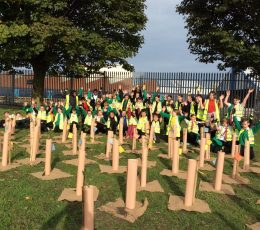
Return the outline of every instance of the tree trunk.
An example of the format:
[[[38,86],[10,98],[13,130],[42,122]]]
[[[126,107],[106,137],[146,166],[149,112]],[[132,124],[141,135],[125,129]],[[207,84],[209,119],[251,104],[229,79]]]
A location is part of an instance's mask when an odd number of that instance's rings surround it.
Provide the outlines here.
[[[44,82],[46,74],[48,70],[48,66],[46,62],[44,61],[42,57],[41,57],[33,60],[31,64],[32,64],[33,69],[34,73],[33,84],[33,93],[32,98],[38,103],[39,103],[43,102],[44,94]]]

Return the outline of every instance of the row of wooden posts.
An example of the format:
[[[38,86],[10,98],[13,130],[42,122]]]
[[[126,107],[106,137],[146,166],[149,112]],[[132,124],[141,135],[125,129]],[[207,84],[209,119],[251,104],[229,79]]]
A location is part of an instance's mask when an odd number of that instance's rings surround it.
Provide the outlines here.
[[[78,154],[78,165],[76,189],[76,195],[83,197],[83,229],[94,229],[94,209],[93,186],[84,186],[84,175],[86,155],[86,134],[81,131],[81,144],[79,150],[77,148],[77,128],[74,124],[73,127],[72,150],[74,155]],[[210,159],[210,134],[205,134],[201,128],[200,153],[199,162],[193,159],[188,159],[188,170],[185,194],[184,205],[188,207],[193,205],[195,201],[196,187],[197,181],[198,169],[203,168],[205,159]],[[127,171],[126,198],[125,207],[130,210],[135,209],[136,199],[136,191],[138,167],[138,159],[128,159]],[[119,167],[119,146],[123,144],[123,121],[121,118],[119,128],[119,137],[118,138],[110,130],[107,135],[106,156],[110,160],[112,152],[112,170],[117,171]],[[142,148],[141,187],[146,187],[147,177],[147,170],[148,150],[152,149],[154,132],[153,127],[150,128],[147,123],[147,136],[142,136]],[[169,138],[168,147],[168,156],[172,161],[172,174],[178,174],[179,170],[179,161],[180,141],[176,139],[174,130],[170,130],[168,137]],[[41,134],[41,125],[40,120],[30,122],[30,161],[34,162],[39,151],[39,145]],[[214,187],[216,191],[221,191],[225,153],[221,151],[218,153]],[[10,128],[4,132],[2,163],[2,167],[7,166],[8,153],[9,149],[8,145],[11,134],[15,130]],[[44,175],[47,176],[51,174],[51,162],[52,140],[47,138],[45,152],[45,166]],[[235,178],[238,173],[239,160],[234,156],[239,153],[239,147],[236,143],[236,134],[234,134],[232,140],[232,152],[231,154],[234,159],[232,177]],[[249,169],[250,161],[250,144],[246,141],[244,156],[244,169]],[[183,129],[183,139],[182,152],[187,153],[187,129]],[[61,140],[62,143],[66,143],[68,134],[67,129],[63,129]],[[92,122],[91,129],[91,141],[93,144],[95,139],[94,128],[94,122]],[[133,140],[132,150],[136,150],[137,133],[136,128]],[[65,120],[64,128],[67,126],[67,121]],[[10,127],[15,127],[15,125],[10,125]]]

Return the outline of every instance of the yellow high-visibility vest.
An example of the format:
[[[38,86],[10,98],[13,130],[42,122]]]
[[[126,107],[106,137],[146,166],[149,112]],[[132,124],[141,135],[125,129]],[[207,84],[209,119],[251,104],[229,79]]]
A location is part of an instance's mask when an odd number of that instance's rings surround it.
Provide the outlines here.
[[[197,121],[191,122],[193,121],[188,121],[188,132],[190,133],[194,133],[198,134],[199,133],[199,129]],[[192,124],[193,122],[193,126],[192,128]]]
[[[143,132],[147,131],[146,130],[146,124],[148,121],[147,117],[140,117],[138,121],[137,128],[137,129],[142,131]]]
[[[91,126],[92,120],[92,116],[87,115],[85,118],[84,123],[86,125]]]
[[[78,118],[77,114],[73,114],[73,112],[70,117],[70,124],[74,122],[78,123]]]
[[[217,139],[222,140],[228,141],[232,141],[232,136],[233,132],[231,127],[227,127],[227,130],[226,127],[220,126],[220,130],[217,131],[216,135]],[[227,132],[227,133],[224,132],[228,131]],[[225,138],[226,136],[226,140]]]
[[[152,126],[154,129],[154,133],[159,134],[160,134],[160,122],[158,121],[154,121],[152,122]]]
[[[255,140],[254,135],[252,129],[249,128],[248,130],[248,134],[250,145],[254,145],[255,144]],[[239,133],[239,138],[240,140],[240,135],[247,130],[241,129]]]
[[[215,110],[216,120],[219,121],[220,121],[220,114],[218,104],[216,99],[214,100],[215,106]],[[206,101],[205,99],[205,103],[204,112],[207,119],[208,109],[209,103],[209,99],[207,99]]]
[[[45,120],[45,122],[47,118],[46,111],[38,111],[37,119],[38,118],[42,120]]]

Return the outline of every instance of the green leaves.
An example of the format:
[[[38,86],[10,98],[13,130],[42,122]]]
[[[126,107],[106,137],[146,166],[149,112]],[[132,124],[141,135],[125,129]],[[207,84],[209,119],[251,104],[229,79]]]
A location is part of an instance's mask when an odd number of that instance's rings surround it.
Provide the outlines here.
[[[188,30],[188,39],[187,39],[191,53],[197,55],[199,61],[205,63],[220,62],[219,67],[220,69],[224,69],[228,67],[235,67],[239,69],[245,69],[248,67],[252,67],[258,72],[260,72],[260,60],[259,56],[260,44],[260,1],[256,0],[234,0],[226,1],[218,0],[214,1],[210,0],[183,0],[179,6],[177,6],[177,12],[184,15],[186,20],[186,27]]]

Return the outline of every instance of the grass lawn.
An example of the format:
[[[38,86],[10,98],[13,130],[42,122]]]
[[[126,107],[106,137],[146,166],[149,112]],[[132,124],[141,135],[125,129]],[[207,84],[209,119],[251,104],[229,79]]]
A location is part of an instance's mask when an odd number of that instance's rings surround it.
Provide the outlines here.
[[[136,229],[158,230],[183,229],[245,229],[245,224],[252,224],[260,220],[260,205],[255,204],[260,197],[260,179],[259,175],[251,173],[243,175],[250,179],[250,185],[232,185],[236,193],[236,196],[230,196],[197,191],[196,197],[207,201],[211,209],[212,213],[203,214],[183,211],[176,212],[170,211],[167,208],[169,193],[183,196],[185,192],[185,181],[173,177],[169,178],[158,174],[165,168],[171,169],[171,164],[170,160],[158,158],[158,153],[167,153],[167,145],[161,144],[166,147],[162,150],[149,152],[149,160],[157,160],[157,166],[148,170],[148,182],[157,179],[165,190],[164,194],[160,193],[138,192],[137,199],[141,200],[147,197],[149,204],[148,208],[144,215],[138,219],[135,223],[131,224],[122,220],[100,211],[97,208],[120,197],[125,198],[126,174],[111,175],[107,174],[101,174],[97,164],[87,165],[85,169],[86,171],[85,184],[91,184],[97,186],[100,191],[99,197],[95,204],[95,226],[97,230]],[[43,171],[44,167],[43,163],[33,167],[29,166],[22,166],[6,172],[0,172],[0,230],[19,229],[52,229],[75,230],[81,228],[82,218],[82,203],[57,202],[58,198],[64,188],[75,187],[76,181],[77,168],[60,162],[66,159],[72,159],[74,156],[64,156],[62,150],[67,148],[60,144],[55,144],[56,148],[52,155],[53,167],[58,168],[73,175],[73,177],[50,181],[42,181],[29,174],[34,172]],[[105,144],[101,145],[87,146],[86,154],[89,159],[93,159],[103,164],[109,164],[102,160],[98,160],[94,156],[105,152]],[[20,145],[16,145],[12,155],[12,159],[19,159],[27,157],[28,153]],[[214,176],[214,172],[204,172],[199,174],[198,183],[202,180],[209,181],[213,181]],[[256,144],[255,151],[257,156],[256,160],[260,161],[260,132],[256,138]],[[28,135],[28,130],[22,130],[16,132],[16,140],[21,141]],[[136,158],[137,156],[133,154],[123,154],[123,158],[119,160],[121,165],[127,165],[127,158]],[[224,172],[229,175],[232,170],[232,164],[231,160],[226,160]],[[180,169],[187,170],[187,157],[183,157],[180,161]],[[12,109],[0,109],[0,117],[5,110],[14,111]],[[188,158],[193,158],[197,155],[193,153]],[[44,149],[44,140],[41,140],[42,146]],[[105,137],[101,140],[105,141]]]

